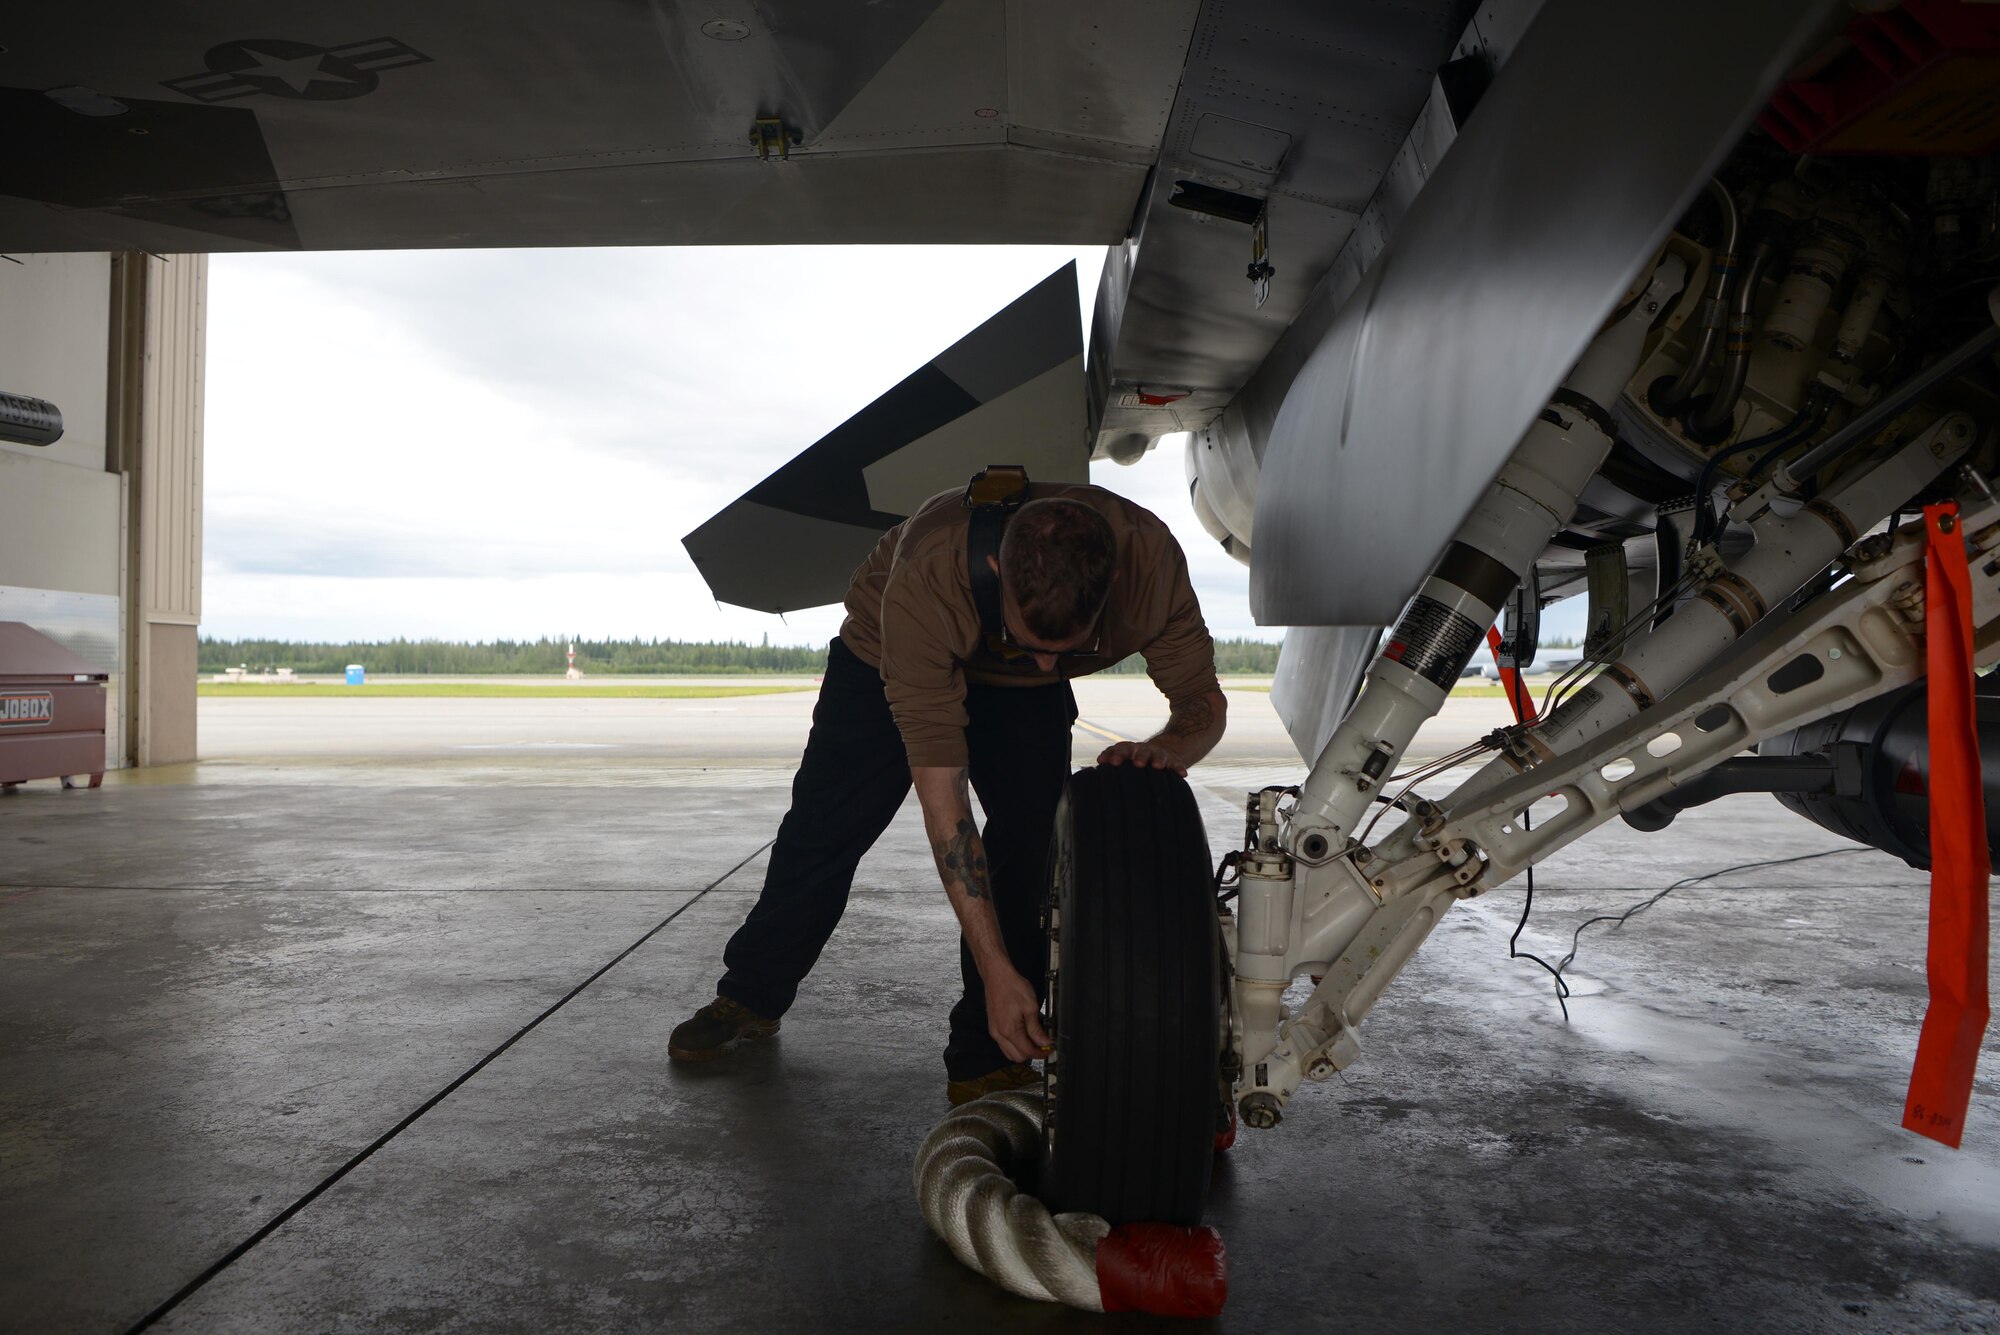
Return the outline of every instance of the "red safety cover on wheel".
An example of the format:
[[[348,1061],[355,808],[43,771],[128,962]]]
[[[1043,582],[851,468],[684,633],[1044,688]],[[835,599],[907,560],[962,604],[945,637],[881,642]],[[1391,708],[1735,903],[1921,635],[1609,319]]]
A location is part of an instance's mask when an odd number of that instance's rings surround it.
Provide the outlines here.
[[[1208,1317],[1219,1315],[1227,1298],[1227,1259],[1222,1237],[1215,1228],[1143,1223],[1116,1226],[1098,1245],[1095,1265],[1105,1312],[1137,1311],[1161,1316]]]

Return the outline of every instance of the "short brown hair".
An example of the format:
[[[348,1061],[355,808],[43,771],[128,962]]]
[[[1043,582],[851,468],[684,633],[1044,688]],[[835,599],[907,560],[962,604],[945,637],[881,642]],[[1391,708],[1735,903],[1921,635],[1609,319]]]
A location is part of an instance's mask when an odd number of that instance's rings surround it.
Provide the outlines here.
[[[1108,594],[1116,557],[1116,540],[1108,523],[1096,510],[1078,501],[1052,498],[1028,502],[1008,521],[999,554],[1002,577],[1029,632],[1047,639],[1065,638],[1084,631],[1102,607]]]

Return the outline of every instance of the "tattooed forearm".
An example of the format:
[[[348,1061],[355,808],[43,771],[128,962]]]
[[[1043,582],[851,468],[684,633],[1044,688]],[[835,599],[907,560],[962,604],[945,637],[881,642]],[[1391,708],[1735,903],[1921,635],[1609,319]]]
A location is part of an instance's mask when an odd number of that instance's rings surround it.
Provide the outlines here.
[[[926,832],[943,886],[979,973],[988,980],[990,997],[994,979],[1020,981],[1008,954],[993,901],[986,851],[972,815],[967,770],[962,766],[912,766],[912,777],[924,814]]]
[[[1193,737],[1205,734],[1215,724],[1215,709],[1206,697],[1199,697],[1193,700],[1184,702],[1173,710],[1165,727],[1162,731],[1162,736]]]
[[[1174,706],[1164,729],[1149,740],[1149,744],[1163,747],[1177,757],[1182,764],[1192,765],[1205,757],[1224,732],[1227,707],[1227,700],[1218,689],[1180,702]]]
[[[970,819],[960,818],[951,836],[933,840],[933,852],[941,875],[948,885],[956,882],[970,899],[991,899],[988,866],[982,843]]]
[[[961,767],[952,778],[952,792],[956,805],[956,815],[948,833],[939,834],[936,822],[930,822],[933,854],[941,877],[948,889],[956,884],[968,899],[990,900],[991,892],[987,861],[983,844],[970,816],[968,772]]]

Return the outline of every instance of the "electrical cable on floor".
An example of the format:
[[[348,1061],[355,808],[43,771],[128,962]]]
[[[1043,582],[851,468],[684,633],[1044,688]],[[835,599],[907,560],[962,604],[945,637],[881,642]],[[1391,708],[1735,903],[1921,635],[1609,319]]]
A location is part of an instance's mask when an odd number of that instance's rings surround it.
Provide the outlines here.
[[[1591,925],[1606,922],[1619,926],[1662,901],[1676,890],[1736,873],[1835,856],[1874,852],[1866,846],[1856,846],[1739,864],[1676,881],[1648,898],[1632,905],[1621,913],[1600,915],[1587,919],[1574,930],[1571,949],[1556,966],[1551,966],[1536,956],[1514,950],[1514,942],[1526,926],[1532,906],[1533,887],[1532,866],[1528,871],[1528,897],[1518,924],[1509,942],[1510,958],[1527,958],[1550,972],[1555,982],[1556,995],[1566,1022],[1569,1018],[1565,999],[1572,994],[1564,974],[1579,952],[1581,932]]]
[[[1562,976],[1560,968],[1551,966],[1538,955],[1517,950],[1517,942],[1528,921],[1532,911],[1534,890],[1534,871],[1532,863],[1526,869],[1526,897],[1521,916],[1508,942],[1510,959],[1518,958],[1529,960],[1549,972],[1554,980],[1555,994],[1565,1022],[1569,1020],[1566,1001],[1571,993],[1568,983]],[[1524,831],[1532,829],[1529,812],[1525,810],[1521,814],[1521,824]]]
[[[1553,978],[1558,1002],[1566,1024],[1569,1019],[1566,1002],[1571,990],[1559,972],[1538,956],[1518,949],[1518,941],[1532,912],[1534,889],[1534,867],[1531,861],[1525,869],[1526,883],[1526,896],[1521,916],[1508,942],[1509,959],[1527,959],[1549,972]],[[1517,626],[1524,629],[1528,623],[1525,601],[1526,581],[1516,591]],[[1520,698],[1510,700],[1517,717],[1517,725],[1524,731],[1535,721],[1523,707]],[[1532,829],[1531,806],[1520,811],[1519,818],[1524,835]],[[1654,609],[1665,603],[1686,578],[1682,578],[1655,600]],[[1525,690],[1517,677],[1513,687],[1525,695]],[[1650,609],[1640,613],[1642,617],[1650,618]],[[1517,643],[1516,656],[1518,661],[1519,647]]]

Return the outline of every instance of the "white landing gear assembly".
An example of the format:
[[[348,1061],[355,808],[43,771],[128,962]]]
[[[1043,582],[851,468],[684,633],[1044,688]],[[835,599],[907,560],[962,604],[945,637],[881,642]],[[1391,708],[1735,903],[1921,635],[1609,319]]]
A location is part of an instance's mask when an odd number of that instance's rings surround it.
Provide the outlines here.
[[[1692,781],[1765,742],[1925,678],[1926,564],[1931,544],[1962,544],[1969,559],[1972,657],[1980,668],[2000,660],[2000,506],[1988,482],[2000,462],[1982,391],[1948,383],[2000,347],[1994,324],[1879,392],[1804,456],[1730,479],[1726,509],[1645,606],[1599,645],[1559,709],[1483,740],[1491,761],[1441,800],[1417,797],[1414,784],[1443,765],[1396,773],[1418,727],[1435,714],[1506,604],[1523,588],[1611,450],[1620,426],[1605,404],[1632,403],[1634,375],[1657,368],[1663,314],[1690,271],[1670,246],[1637,297],[1596,338],[1415,594],[1304,784],[1249,795],[1246,843],[1214,878],[1193,797],[1181,779],[1101,769],[1075,775],[1059,816],[1048,914],[1053,1052],[1044,1102],[1020,1094],[980,1100],[939,1126],[918,1160],[924,1215],[965,1261],[1016,1292],[1102,1309],[1103,1248],[1118,1224],[1178,1225],[1185,1247],[1204,1207],[1212,1158],[1236,1127],[1273,1128],[1303,1080],[1326,1080],[1358,1058],[1360,1023],[1453,904],[1491,890],[1617,815],[1656,830],[1701,787]],[[1318,981],[1301,1006],[1283,1005],[1286,988],[1308,975]],[[1219,1282],[1220,1245],[1206,1253]]]
[[[1360,695],[1298,791],[1269,789],[1251,797],[1248,846],[1237,855],[1227,1067],[1243,1124],[1275,1127],[1302,1080],[1327,1080],[1359,1055],[1358,1025],[1452,905],[1495,888],[1611,818],[1643,808],[1758,743],[1917,680],[1925,674],[1925,524],[1871,533],[1921,493],[1955,498],[1960,516],[1940,538],[1969,548],[1974,658],[1982,668],[2000,659],[2000,510],[1982,474],[1959,466],[1979,434],[1970,414],[1947,410],[1885,434],[1939,377],[1921,372],[1808,454],[1735,499],[1726,519],[1747,527],[1755,542],[1727,560],[1713,543],[1693,551],[1682,576],[1613,638],[1593,679],[1541,722],[1504,729],[1483,744],[1500,754],[1441,801],[1416,797],[1412,783],[1385,792],[1415,729],[1433,714],[1613,443],[1605,409],[1635,371],[1651,310],[1680,286],[1679,261],[1667,258],[1628,315],[1601,334],[1432,570],[1370,670]],[[1296,977],[1320,980],[1304,1003],[1289,1013],[1279,998]],[[1405,814],[1385,839],[1369,836],[1392,805]],[[1990,325],[1971,340],[1986,356],[1999,341]]]

